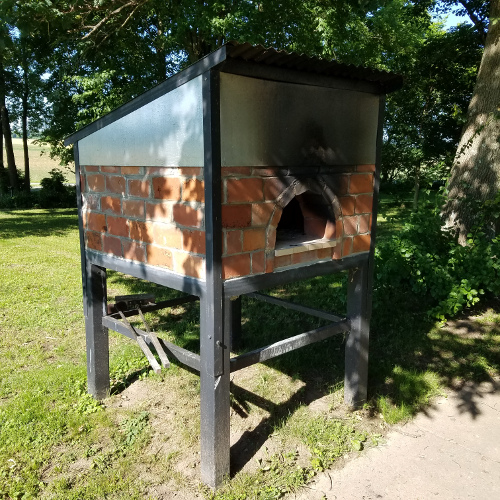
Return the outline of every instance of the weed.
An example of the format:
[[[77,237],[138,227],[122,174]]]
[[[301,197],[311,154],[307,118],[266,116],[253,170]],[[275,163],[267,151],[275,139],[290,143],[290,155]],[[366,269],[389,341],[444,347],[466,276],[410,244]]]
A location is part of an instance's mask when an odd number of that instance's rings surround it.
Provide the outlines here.
[[[306,408],[300,408],[290,420],[288,424],[290,433],[301,440],[308,448],[311,454],[311,465],[314,470],[322,471],[330,466],[337,459],[352,449],[360,452],[367,437],[368,436],[357,431],[352,423],[343,421],[325,416],[309,416]]]
[[[98,412],[102,408],[101,403],[93,398],[90,394],[84,394],[80,396],[78,400],[73,406],[77,412],[83,415],[86,415]]]
[[[123,421],[120,426],[122,431],[124,434],[124,446],[130,446],[134,444],[140,435],[146,428],[148,426],[149,418],[149,412],[143,411],[135,417],[131,417]]]

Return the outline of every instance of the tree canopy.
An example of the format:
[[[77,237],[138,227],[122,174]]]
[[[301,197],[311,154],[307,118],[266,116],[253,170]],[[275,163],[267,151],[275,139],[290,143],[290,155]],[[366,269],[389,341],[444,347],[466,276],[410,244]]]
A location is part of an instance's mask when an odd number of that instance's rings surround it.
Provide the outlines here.
[[[220,0],[212,2],[185,0],[5,0],[0,5],[0,97],[5,96],[3,135],[7,141],[7,125],[25,136],[37,136],[51,144],[53,154],[68,162],[72,153],[61,144],[64,137],[155,85],[230,40],[244,41],[397,72],[405,76],[405,89],[389,97],[388,104],[383,170],[386,181],[397,177],[414,178],[417,188],[422,176],[422,168],[443,172],[450,167],[465,118],[488,29],[489,2],[478,0],[359,0],[355,1],[301,0]],[[472,24],[446,30],[432,16],[433,12],[448,13],[453,11],[467,15]]]

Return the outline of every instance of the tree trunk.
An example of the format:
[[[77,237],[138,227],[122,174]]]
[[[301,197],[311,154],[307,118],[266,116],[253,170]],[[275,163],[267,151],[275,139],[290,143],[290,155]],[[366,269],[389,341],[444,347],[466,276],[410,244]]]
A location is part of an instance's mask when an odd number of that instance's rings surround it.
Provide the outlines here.
[[[16,191],[18,190],[18,178],[13,149],[9,117],[5,99],[5,82],[3,65],[0,61],[0,120],[2,124],[2,130],[5,144],[7,163],[10,185],[11,188]]]
[[[418,160],[418,164],[417,162],[415,169],[414,182],[414,192],[413,205],[412,207],[414,212],[418,212],[418,204],[420,192],[420,180],[421,164],[421,160]]]
[[[5,168],[3,158],[4,154],[3,149],[4,149],[3,142],[3,131],[1,119],[0,120],[0,152],[1,150],[0,159],[0,171],[3,171]]]
[[[28,72],[27,64],[25,64],[23,69],[24,73],[23,78],[22,112],[22,134],[24,157],[24,190],[30,193],[30,166],[29,161],[28,138],[28,128],[27,124],[29,107],[28,99],[29,95]]]
[[[456,154],[449,184],[449,198],[443,209],[447,226],[457,228],[459,233],[459,242],[465,245],[466,237],[476,221],[475,202],[493,198],[500,189],[500,34],[500,0],[491,0],[490,21],[484,52],[472,97],[468,110],[467,121]],[[495,221],[491,221],[491,230],[495,231]]]
[[[18,191],[19,187],[17,171],[16,167],[11,134],[9,118],[4,96],[2,94],[0,104],[0,111],[2,123],[2,127],[4,136],[8,170],[9,174],[10,186],[14,191]]]

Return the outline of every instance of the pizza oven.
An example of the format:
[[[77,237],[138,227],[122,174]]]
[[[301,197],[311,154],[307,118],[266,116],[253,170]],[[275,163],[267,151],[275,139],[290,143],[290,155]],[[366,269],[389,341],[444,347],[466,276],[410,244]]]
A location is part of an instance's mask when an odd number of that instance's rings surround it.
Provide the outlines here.
[[[373,251],[384,94],[400,86],[400,78],[391,74],[245,44],[228,43],[197,63],[71,136],[66,142],[75,144],[86,327],[89,392],[101,399],[109,389],[107,327],[154,347],[201,373],[201,418],[202,479],[215,487],[229,471],[229,372],[338,333],[350,332],[346,346],[346,402],[356,406],[366,398],[367,356],[370,280]],[[272,300],[257,291],[271,286],[349,269],[348,314],[343,318],[325,311],[322,316],[333,321],[326,330],[307,332],[286,342],[231,357],[231,347],[238,335],[239,297],[249,294],[261,300]],[[144,331],[131,328],[124,314],[108,314],[106,307],[106,269],[111,269],[188,293],[189,300],[200,300],[200,355],[187,352]]]

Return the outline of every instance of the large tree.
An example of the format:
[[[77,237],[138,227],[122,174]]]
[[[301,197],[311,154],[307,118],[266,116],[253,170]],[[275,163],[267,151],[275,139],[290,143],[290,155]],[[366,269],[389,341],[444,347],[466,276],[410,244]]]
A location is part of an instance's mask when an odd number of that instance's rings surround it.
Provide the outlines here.
[[[405,78],[404,88],[388,97],[383,160],[383,175],[385,181],[392,181],[396,176],[405,179],[414,178],[414,209],[416,209],[423,174],[427,175],[429,179],[444,178],[449,171],[465,119],[481,57],[480,39],[476,31],[469,25],[462,25],[447,32],[434,25],[428,29],[426,35],[419,44],[415,44],[412,54],[407,53],[408,61],[403,71]]]
[[[7,166],[7,174],[6,176],[3,168],[0,174],[2,177],[0,180],[2,189],[9,187],[14,190],[18,190],[19,184],[13,148],[9,112],[6,99],[9,87],[12,80],[12,74],[8,69],[8,65],[10,61],[12,52],[12,42],[8,26],[3,19],[0,19],[0,113],[1,129],[6,152]]]
[[[51,95],[49,100],[54,103],[51,118],[51,127],[44,136],[61,152],[60,133],[70,119],[79,128],[154,85],[230,40],[245,41],[339,60],[348,63],[374,65],[381,68],[390,69],[401,66],[402,55],[411,51],[411,47],[430,23],[430,17],[426,9],[403,0],[369,0],[332,2],[303,0],[290,0],[286,2],[241,0],[199,3],[193,0],[105,0],[98,2],[83,0],[65,7],[64,2],[56,19],[65,18],[73,37],[66,45],[70,48],[58,54],[59,62],[53,72],[54,80],[52,87],[61,97],[59,90],[64,87],[72,98],[72,105],[61,113],[62,107],[56,104],[58,95]]]
[[[9,137],[11,129],[22,137],[24,154],[24,189],[30,191],[30,169],[28,143],[28,137],[37,132],[44,119],[45,103],[45,82],[43,76],[48,66],[48,61],[52,54],[51,40],[54,36],[38,18],[41,12],[48,18],[50,12],[46,4],[31,0],[3,0],[0,4],[0,16],[3,28],[1,35],[4,49],[1,54],[0,71],[1,96],[3,115],[2,129],[5,137],[7,157],[13,157]],[[11,164],[13,160],[9,163],[10,185],[15,190],[22,187],[19,182],[16,166]]]
[[[484,51],[472,98],[468,110],[467,121],[456,154],[449,184],[449,199],[445,207],[448,225],[459,229],[459,242],[464,243],[468,233],[476,221],[477,209],[477,201],[493,199],[500,189],[500,0],[490,0],[490,21],[485,43]],[[500,230],[499,219],[490,221],[491,232],[497,235]]]

